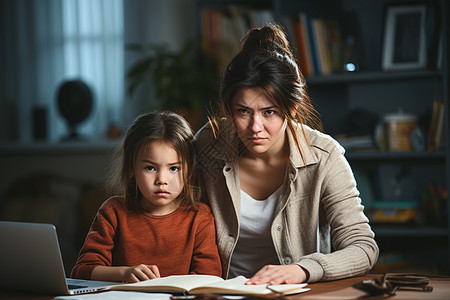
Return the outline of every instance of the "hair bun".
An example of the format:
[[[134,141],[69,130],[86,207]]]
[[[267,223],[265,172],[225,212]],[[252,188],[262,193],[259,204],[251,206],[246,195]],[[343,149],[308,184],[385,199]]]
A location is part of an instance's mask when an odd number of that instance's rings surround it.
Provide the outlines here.
[[[242,51],[259,51],[276,52],[282,54],[287,54],[291,58],[293,58],[287,38],[284,30],[282,26],[277,24],[268,24],[267,26],[252,29],[243,40]]]

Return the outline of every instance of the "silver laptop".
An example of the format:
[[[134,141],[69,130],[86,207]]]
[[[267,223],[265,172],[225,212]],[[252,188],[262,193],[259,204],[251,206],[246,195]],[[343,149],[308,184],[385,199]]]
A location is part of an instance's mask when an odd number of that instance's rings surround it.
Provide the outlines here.
[[[118,283],[110,282],[71,279],[66,278],[61,254],[55,226],[51,224],[32,223],[0,221],[0,289],[9,290],[23,291],[53,295],[70,295],[101,291],[106,286]]]

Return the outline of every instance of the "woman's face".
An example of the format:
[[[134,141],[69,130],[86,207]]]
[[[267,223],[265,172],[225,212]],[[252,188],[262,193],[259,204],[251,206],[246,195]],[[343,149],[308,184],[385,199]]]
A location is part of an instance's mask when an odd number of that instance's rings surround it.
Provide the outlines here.
[[[287,123],[280,109],[275,100],[268,96],[264,89],[260,88],[244,88],[237,92],[233,98],[232,103],[232,112],[234,123],[236,127],[238,135],[241,140],[250,152],[254,154],[269,154],[281,151],[285,141],[286,135],[286,129]]]

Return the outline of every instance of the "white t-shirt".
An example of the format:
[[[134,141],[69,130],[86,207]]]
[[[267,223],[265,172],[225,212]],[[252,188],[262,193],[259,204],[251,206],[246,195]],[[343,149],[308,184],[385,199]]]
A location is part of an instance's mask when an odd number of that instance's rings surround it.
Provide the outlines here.
[[[229,273],[230,278],[240,275],[250,278],[262,267],[268,264],[280,264],[279,260],[274,247],[271,236],[271,226],[275,211],[276,204],[282,189],[280,188],[265,200],[256,200],[242,190],[240,191],[241,203],[240,228],[238,242],[231,258],[231,263]]]

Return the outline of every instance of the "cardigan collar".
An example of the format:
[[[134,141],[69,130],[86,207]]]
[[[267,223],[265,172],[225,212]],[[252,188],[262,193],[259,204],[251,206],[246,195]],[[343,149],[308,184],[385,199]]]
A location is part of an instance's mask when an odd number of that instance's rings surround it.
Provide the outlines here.
[[[291,123],[296,130],[295,131],[300,148],[300,151],[296,144],[293,136],[290,130],[287,130],[288,137],[290,150],[290,160],[294,168],[299,168],[304,167],[318,162],[318,158],[313,152],[310,144],[309,144],[307,139],[309,134],[308,134],[312,129],[306,125],[295,123]],[[301,157],[303,153],[303,158]]]

